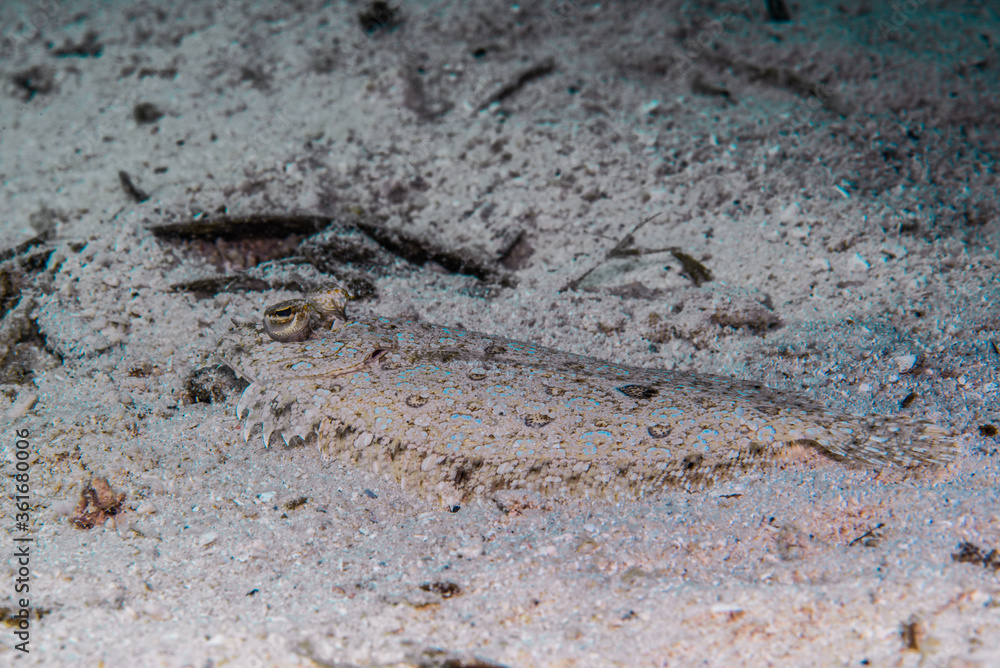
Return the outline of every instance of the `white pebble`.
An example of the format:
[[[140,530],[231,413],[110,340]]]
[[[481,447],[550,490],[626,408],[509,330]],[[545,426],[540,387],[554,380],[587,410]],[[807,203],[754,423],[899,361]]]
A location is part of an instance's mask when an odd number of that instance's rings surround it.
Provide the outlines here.
[[[917,357],[911,353],[907,355],[902,355],[892,358],[900,373],[906,373],[912,370],[916,363]]]
[[[856,252],[848,261],[848,268],[854,271],[867,271],[870,269],[870,265],[866,259],[861,254]]]
[[[157,509],[155,505],[151,502],[147,500],[143,500],[135,510],[136,513],[141,515],[144,514],[148,515],[156,513]]]

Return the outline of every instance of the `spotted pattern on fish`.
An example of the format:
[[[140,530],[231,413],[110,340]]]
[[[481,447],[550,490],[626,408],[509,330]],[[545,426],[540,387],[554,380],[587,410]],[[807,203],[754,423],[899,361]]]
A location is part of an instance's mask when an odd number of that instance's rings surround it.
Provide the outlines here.
[[[553,496],[580,495],[609,498],[637,498],[670,486],[696,490],[741,472],[773,465],[788,444],[808,445],[835,459],[878,467],[947,464],[955,455],[955,443],[949,431],[925,421],[881,416],[849,416],[757,383],[698,374],[631,367],[463,329],[388,318],[347,318],[342,299],[324,311],[307,300],[299,300],[308,332],[282,330],[278,341],[268,335],[269,329],[250,322],[237,323],[220,341],[220,358],[250,383],[236,406],[246,440],[259,423],[266,446],[275,435],[315,442],[322,450],[396,479],[406,487],[452,499],[507,489],[526,489]],[[290,322],[292,300],[269,316],[283,326]]]

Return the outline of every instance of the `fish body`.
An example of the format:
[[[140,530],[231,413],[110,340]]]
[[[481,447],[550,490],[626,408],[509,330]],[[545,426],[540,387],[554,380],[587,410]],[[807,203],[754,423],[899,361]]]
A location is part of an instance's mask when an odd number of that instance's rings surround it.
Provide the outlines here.
[[[875,416],[860,417],[840,414],[790,394],[751,382],[699,374],[631,367],[473,331],[392,318],[343,318],[309,332],[304,340],[273,340],[268,329],[249,322],[236,325],[220,342],[220,358],[249,383],[237,405],[237,417],[245,419],[244,438],[260,423],[265,445],[276,435],[316,442],[323,451],[389,474],[407,487],[453,499],[485,494],[500,489],[524,489],[549,495],[636,498],[667,487],[698,489],[740,472],[773,465],[788,444],[808,445],[833,458],[877,467],[945,464],[954,457],[955,446],[949,431],[925,421]]]

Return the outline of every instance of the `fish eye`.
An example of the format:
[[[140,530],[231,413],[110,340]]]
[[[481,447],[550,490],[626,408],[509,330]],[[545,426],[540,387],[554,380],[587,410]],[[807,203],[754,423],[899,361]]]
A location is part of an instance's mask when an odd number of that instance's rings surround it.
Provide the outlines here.
[[[264,330],[272,340],[282,342],[289,342],[302,341],[308,339],[312,332],[312,317],[313,309],[306,300],[299,299],[279,303],[266,309],[264,314],[263,321]]]

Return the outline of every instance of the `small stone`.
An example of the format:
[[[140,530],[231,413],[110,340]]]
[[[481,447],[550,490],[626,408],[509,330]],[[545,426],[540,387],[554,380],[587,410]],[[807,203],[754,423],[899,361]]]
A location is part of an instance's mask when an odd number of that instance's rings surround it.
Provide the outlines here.
[[[854,271],[863,271],[867,272],[870,268],[870,264],[868,262],[861,254],[856,252],[848,261],[848,267]]]
[[[142,515],[148,515],[156,513],[157,509],[155,505],[151,502],[147,500],[143,500],[135,510],[136,513]]]
[[[801,217],[801,206],[796,202],[792,202],[785,207],[779,215],[779,221],[783,223],[789,223],[794,221]]]
[[[813,258],[807,262],[807,266],[812,273],[821,273],[830,271],[831,267],[829,260],[825,258]]]
[[[810,226],[803,225],[791,228],[788,232],[789,237],[803,241],[809,237],[811,230]]]
[[[102,282],[110,287],[118,287],[120,284],[120,279],[116,275],[112,274],[107,274],[103,277]]]
[[[37,394],[30,392],[23,392],[18,395],[17,399],[11,407],[6,411],[5,418],[8,420],[13,420],[23,418],[36,403],[38,398]]]
[[[916,355],[908,354],[894,357],[891,359],[897,366],[899,373],[906,373],[910,371],[915,367],[917,359]]]

